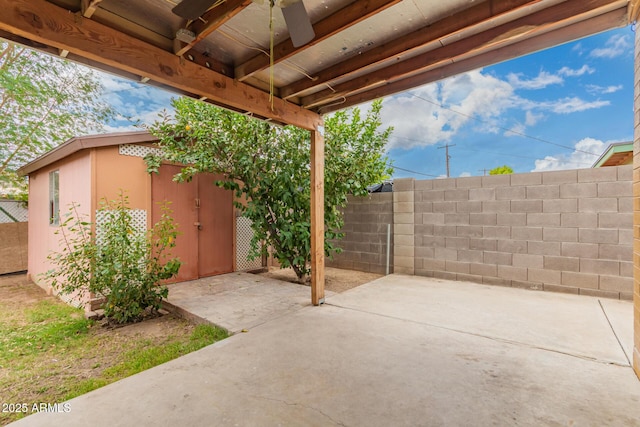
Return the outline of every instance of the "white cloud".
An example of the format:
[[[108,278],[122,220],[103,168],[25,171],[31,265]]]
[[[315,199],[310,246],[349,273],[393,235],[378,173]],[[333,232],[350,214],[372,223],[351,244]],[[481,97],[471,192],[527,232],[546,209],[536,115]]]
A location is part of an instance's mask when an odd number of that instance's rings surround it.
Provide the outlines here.
[[[545,117],[544,114],[540,113],[541,114],[536,114],[531,111],[526,111],[525,116],[525,125],[528,126],[533,126],[536,124]]]
[[[577,69],[572,69],[566,66],[561,68],[558,72],[558,74],[563,75],[569,77],[576,77],[581,76],[585,74],[593,74],[596,70],[592,68],[585,64],[581,68]]]
[[[599,100],[595,101],[586,101],[577,97],[568,97],[552,101],[548,101],[531,104],[532,108],[537,108],[551,111],[560,114],[565,114],[584,111],[591,109],[599,108],[610,105],[610,101],[603,101]]]
[[[575,151],[567,155],[547,156],[543,159],[539,159],[535,161],[535,167],[532,172],[572,169],[587,168],[591,166],[609,144],[596,139],[587,137],[579,141],[575,145]]]
[[[611,59],[633,51],[632,47],[633,47],[628,35],[624,34],[614,34],[606,41],[604,47],[594,49],[590,52],[590,56],[598,58],[606,58]]]
[[[513,136],[520,136],[525,133],[526,129],[526,128],[525,124],[521,123],[516,123],[516,124],[512,126],[509,130],[504,131],[504,136],[510,137]]]
[[[461,177],[470,177],[472,176],[470,172],[463,172],[458,176]]]
[[[511,72],[507,77],[508,82],[516,89],[525,89],[534,90],[546,88],[547,86],[555,84],[561,84],[565,81],[558,75],[552,74],[542,70],[536,77],[529,79],[523,79],[521,73],[516,74]]]
[[[591,93],[592,94],[611,94],[619,91],[623,89],[623,85],[618,85],[602,86],[596,85],[590,84],[592,85],[587,85],[586,88],[587,92]]]

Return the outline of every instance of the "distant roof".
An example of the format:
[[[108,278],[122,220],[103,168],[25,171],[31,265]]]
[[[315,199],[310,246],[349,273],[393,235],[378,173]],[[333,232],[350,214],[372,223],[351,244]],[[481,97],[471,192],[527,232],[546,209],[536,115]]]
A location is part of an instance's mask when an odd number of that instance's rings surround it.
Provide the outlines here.
[[[388,192],[393,192],[393,182],[387,181],[384,182],[379,184],[375,184],[368,187],[367,188],[369,192],[369,193]]]
[[[22,176],[30,174],[42,168],[54,163],[79,151],[86,149],[113,146],[124,144],[147,143],[157,141],[157,138],[145,131],[138,131],[134,132],[125,132],[91,135],[72,138],[18,169],[18,174]]]
[[[594,168],[612,166],[618,166],[632,163],[633,159],[633,142],[629,141],[630,142],[622,142],[610,144],[604,152],[592,166]]]

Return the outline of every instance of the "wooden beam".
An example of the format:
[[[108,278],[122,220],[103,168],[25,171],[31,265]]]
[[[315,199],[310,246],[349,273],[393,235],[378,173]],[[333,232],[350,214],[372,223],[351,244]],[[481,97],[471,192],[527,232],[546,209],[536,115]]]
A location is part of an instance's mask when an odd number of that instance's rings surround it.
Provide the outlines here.
[[[317,114],[275,97],[272,104],[269,99],[269,94],[239,82],[201,66],[186,61],[170,52],[165,51],[91,20],[78,17],[66,10],[43,0],[0,0],[0,30],[79,55],[129,73],[146,76],[159,83],[200,96],[205,96],[218,105],[237,110],[250,111],[260,116],[313,131],[322,120]]]
[[[303,46],[298,47],[294,47],[290,39],[288,39],[274,47],[274,54],[273,63],[276,64],[356,24],[400,2],[402,0],[360,0],[352,3],[327,17],[313,25],[315,36],[311,42]],[[270,58],[263,54],[259,54],[250,59],[246,62],[236,67],[235,73],[236,79],[243,81],[255,73],[270,67]]]
[[[318,305],[324,302],[325,292],[324,293],[325,279],[325,261],[324,238],[325,229],[324,218],[324,126],[322,122],[315,130],[311,131],[311,159],[310,163],[311,183],[311,299],[313,305]]]
[[[95,12],[98,6],[102,1],[103,0],[81,0],[81,12],[83,17],[87,18],[91,18],[92,16]]]
[[[332,103],[317,109],[320,114],[325,114],[376,99],[402,92],[452,76],[511,59],[594,34],[600,32],[627,25],[627,14],[625,6],[589,20],[548,32],[513,45],[503,47],[477,56],[451,59],[448,64],[442,66],[408,78],[388,83],[382,86],[350,96],[343,100],[337,100]]]
[[[184,43],[177,40],[175,51],[175,55],[182,55],[186,53],[202,40],[215,31],[229,20],[235,16],[252,3],[252,0],[228,0],[220,5],[208,11],[198,20],[193,21],[187,28],[195,33],[195,39],[189,43]]]
[[[542,10],[538,12],[487,30],[479,34],[450,43],[439,48],[372,72],[305,97],[301,98],[301,104],[306,108],[313,108],[362,91],[362,87],[370,87],[407,78],[446,64],[450,59],[464,55],[476,56],[503,46],[513,44],[534,36],[582,21],[588,20],[597,15],[626,6],[626,1],[612,2],[608,0],[583,0],[579,2],[565,2]]]
[[[519,13],[521,9],[537,4],[540,0],[515,0],[495,2],[495,1],[486,0],[465,10],[428,25],[354,57],[313,74],[314,79],[303,78],[280,89],[280,97],[288,99],[311,89],[325,85],[340,77],[349,76],[357,73],[364,68],[398,62],[398,59],[419,52],[441,46],[440,39],[446,36],[456,36],[472,27],[480,26],[499,17],[501,18]]]
[[[630,0],[629,3],[628,12],[629,18],[629,22],[632,23],[637,21],[640,15],[640,0]]]

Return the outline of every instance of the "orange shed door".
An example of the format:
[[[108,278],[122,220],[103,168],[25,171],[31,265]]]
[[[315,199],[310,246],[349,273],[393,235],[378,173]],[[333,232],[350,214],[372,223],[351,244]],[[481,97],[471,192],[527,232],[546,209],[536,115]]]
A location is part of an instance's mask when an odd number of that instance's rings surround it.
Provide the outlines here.
[[[162,165],[159,173],[152,176],[152,197],[153,205],[152,220],[155,224],[161,217],[161,203],[166,200],[173,212],[172,216],[178,225],[179,235],[176,240],[176,246],[173,250],[173,256],[179,257],[182,263],[178,277],[171,282],[180,282],[233,271],[233,229],[234,213],[231,192],[219,188],[214,185],[215,176],[210,174],[197,175],[191,182],[177,183],[173,181],[173,176],[180,171],[180,167],[171,165]]]

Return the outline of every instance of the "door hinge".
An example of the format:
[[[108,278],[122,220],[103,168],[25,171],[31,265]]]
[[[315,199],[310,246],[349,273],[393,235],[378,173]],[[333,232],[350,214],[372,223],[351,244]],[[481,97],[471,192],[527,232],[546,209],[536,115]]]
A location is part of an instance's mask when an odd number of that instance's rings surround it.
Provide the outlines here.
[[[195,208],[200,208],[200,200],[199,198],[195,198]]]

